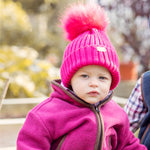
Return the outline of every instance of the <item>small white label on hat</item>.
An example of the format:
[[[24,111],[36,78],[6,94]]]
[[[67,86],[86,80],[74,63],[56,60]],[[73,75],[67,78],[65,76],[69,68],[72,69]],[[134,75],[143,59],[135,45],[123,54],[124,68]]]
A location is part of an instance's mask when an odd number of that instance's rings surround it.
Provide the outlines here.
[[[106,52],[106,48],[104,47],[97,47],[97,51]]]

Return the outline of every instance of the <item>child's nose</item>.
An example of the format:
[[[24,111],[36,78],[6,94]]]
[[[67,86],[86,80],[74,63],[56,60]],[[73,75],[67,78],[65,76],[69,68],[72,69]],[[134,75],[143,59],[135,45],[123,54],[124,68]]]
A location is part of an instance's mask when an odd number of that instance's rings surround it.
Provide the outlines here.
[[[95,79],[91,79],[89,82],[89,86],[92,87],[98,87],[98,81]]]

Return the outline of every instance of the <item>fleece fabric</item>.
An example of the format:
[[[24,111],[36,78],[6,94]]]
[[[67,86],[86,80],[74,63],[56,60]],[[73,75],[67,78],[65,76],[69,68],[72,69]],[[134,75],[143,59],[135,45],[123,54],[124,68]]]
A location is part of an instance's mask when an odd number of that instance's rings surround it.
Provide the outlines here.
[[[22,128],[19,133],[17,141],[17,150],[54,150],[58,149],[63,150],[146,150],[145,146],[139,144],[139,139],[135,138],[131,131],[129,131],[129,123],[128,118],[126,114],[123,109],[112,100],[111,97],[100,102],[101,103],[97,106],[86,103],[67,90],[61,86],[60,81],[53,81],[52,86],[54,90],[51,96],[38,105],[28,113],[26,120]]]

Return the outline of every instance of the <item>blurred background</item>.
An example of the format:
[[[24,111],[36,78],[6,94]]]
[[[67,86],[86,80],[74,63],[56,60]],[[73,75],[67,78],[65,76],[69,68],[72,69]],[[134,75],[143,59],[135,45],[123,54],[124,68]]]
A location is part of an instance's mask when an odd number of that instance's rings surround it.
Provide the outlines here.
[[[6,96],[6,98],[33,97],[49,96],[50,92],[50,81],[55,78],[59,78],[59,68],[61,64],[63,53],[67,43],[63,38],[63,34],[59,26],[59,18],[63,12],[65,7],[69,4],[78,1],[76,0],[5,0],[0,0],[0,90],[2,91],[4,87],[4,81],[8,78],[10,78],[10,82]],[[150,68],[150,30],[149,26],[150,4],[150,0],[140,0],[142,1],[134,0],[90,0],[92,3],[98,3],[107,10],[110,21],[108,28],[108,34],[119,55],[120,61],[121,80],[136,80],[142,73]],[[89,0],[83,0],[84,3],[88,3]],[[130,73],[131,70],[135,72]]]
[[[18,133],[22,126],[29,110],[49,96],[52,90],[50,86],[50,81],[60,77],[60,67],[64,50],[68,42],[64,40],[62,31],[59,26],[60,25],[59,18],[63,13],[64,9],[70,4],[80,0],[0,0],[0,136],[2,137],[0,141],[0,150],[15,150],[16,141]],[[119,56],[120,62],[120,68],[121,80],[117,88],[115,89],[114,100],[123,107],[127,100],[137,80],[142,73],[150,69],[150,24],[149,20],[150,14],[150,1],[148,0],[82,0],[83,3],[97,3],[106,9],[110,22],[107,29],[107,33]]]

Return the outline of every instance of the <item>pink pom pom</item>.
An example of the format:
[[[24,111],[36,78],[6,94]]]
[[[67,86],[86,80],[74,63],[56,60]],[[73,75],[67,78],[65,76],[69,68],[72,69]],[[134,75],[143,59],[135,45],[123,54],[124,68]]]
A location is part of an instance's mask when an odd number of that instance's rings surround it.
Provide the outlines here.
[[[66,39],[71,40],[72,40],[82,33],[93,28],[97,28],[99,30],[103,30],[104,32],[106,28],[108,23],[108,19],[106,13],[105,13],[103,8],[102,8],[98,5],[94,4],[90,4],[84,5],[81,4],[73,6],[68,9],[67,10],[61,20],[63,30],[64,30],[66,35]]]

